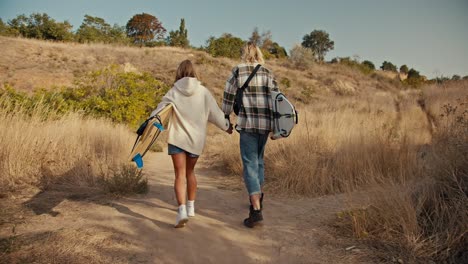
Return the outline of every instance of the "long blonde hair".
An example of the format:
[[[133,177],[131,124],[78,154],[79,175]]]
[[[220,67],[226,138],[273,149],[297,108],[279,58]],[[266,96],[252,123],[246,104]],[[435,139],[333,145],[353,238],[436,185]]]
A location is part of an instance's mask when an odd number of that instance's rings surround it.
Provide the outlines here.
[[[193,65],[191,61],[189,60],[185,60],[181,62],[176,72],[175,82],[185,77],[193,77],[198,79],[198,74],[197,74]]]
[[[245,63],[252,63],[257,62],[261,64],[265,63],[264,62],[263,55],[260,49],[252,42],[248,42],[243,46],[242,51],[242,61]]]

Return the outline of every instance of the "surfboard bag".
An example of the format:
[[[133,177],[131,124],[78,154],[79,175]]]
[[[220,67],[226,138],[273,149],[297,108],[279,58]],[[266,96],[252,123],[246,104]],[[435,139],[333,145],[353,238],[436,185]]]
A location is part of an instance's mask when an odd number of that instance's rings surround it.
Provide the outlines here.
[[[298,114],[295,108],[291,102],[285,97],[285,95],[278,91],[270,91],[271,101],[272,99],[273,121],[273,134],[271,137],[274,139],[284,138],[289,136],[291,132],[294,127],[298,122]]]

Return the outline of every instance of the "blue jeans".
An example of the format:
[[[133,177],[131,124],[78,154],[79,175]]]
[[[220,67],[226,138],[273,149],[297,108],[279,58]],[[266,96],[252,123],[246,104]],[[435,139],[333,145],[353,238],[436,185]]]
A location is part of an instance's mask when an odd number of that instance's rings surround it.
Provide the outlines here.
[[[249,195],[260,194],[261,192],[261,187],[264,182],[264,156],[265,146],[268,138],[268,134],[263,134],[251,133],[240,131],[240,148],[241,156],[243,164],[243,174],[244,182],[249,193]]]

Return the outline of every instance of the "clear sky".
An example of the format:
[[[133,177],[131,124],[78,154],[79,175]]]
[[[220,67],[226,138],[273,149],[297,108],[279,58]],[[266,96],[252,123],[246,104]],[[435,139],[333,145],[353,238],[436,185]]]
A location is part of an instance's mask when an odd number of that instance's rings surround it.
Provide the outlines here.
[[[5,22],[19,14],[29,15],[34,12],[44,12],[58,21],[68,20],[77,29],[81,23],[85,14],[104,18],[110,24],[116,23],[123,26],[135,14],[145,12],[156,16],[168,31],[177,29],[181,18],[185,18],[191,44],[195,46],[203,45],[210,36],[218,36],[226,32],[247,39],[256,26],[261,31],[271,30],[274,40],[290,51],[293,45],[302,41],[302,37],[315,29],[325,30],[335,42],[335,49],[327,54],[326,58],[330,59],[337,56],[358,56],[362,60],[371,60],[378,68],[385,59],[399,66],[405,64],[418,70],[427,77],[461,75],[468,75],[468,0],[329,0],[325,1],[299,0],[239,0],[235,1],[205,0],[81,0],[0,0],[0,16]]]

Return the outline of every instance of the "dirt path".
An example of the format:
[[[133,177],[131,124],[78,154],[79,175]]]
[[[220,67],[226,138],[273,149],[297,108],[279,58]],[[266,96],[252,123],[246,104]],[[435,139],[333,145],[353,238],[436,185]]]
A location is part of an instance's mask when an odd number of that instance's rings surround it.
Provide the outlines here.
[[[344,250],[350,244],[329,234],[326,221],[336,213],[344,208],[344,198],[339,196],[295,200],[288,198],[266,196],[264,214],[265,220],[263,226],[252,230],[244,227],[241,222],[248,214],[248,202],[242,185],[231,180],[227,184],[217,172],[201,165],[197,172],[199,188],[196,204],[196,217],[190,219],[186,227],[181,229],[173,228],[176,215],[175,199],[172,186],[173,176],[172,164],[169,157],[165,153],[151,154],[145,158],[145,170],[149,180],[150,190],[148,194],[113,200],[76,195],[64,197],[57,193],[46,192],[36,196],[36,207],[38,215],[33,215],[27,222],[15,226],[14,231],[17,236],[30,243],[29,249],[15,255],[16,259],[28,259],[26,254],[35,254],[52,262],[68,261],[78,263],[82,262],[143,263],[351,263],[356,262],[362,263],[361,252]],[[41,236],[45,236],[46,246],[50,248],[45,251],[39,248],[44,245],[44,237],[40,241]],[[3,229],[0,235],[5,236],[7,231]],[[37,239],[38,243],[30,242]]]

